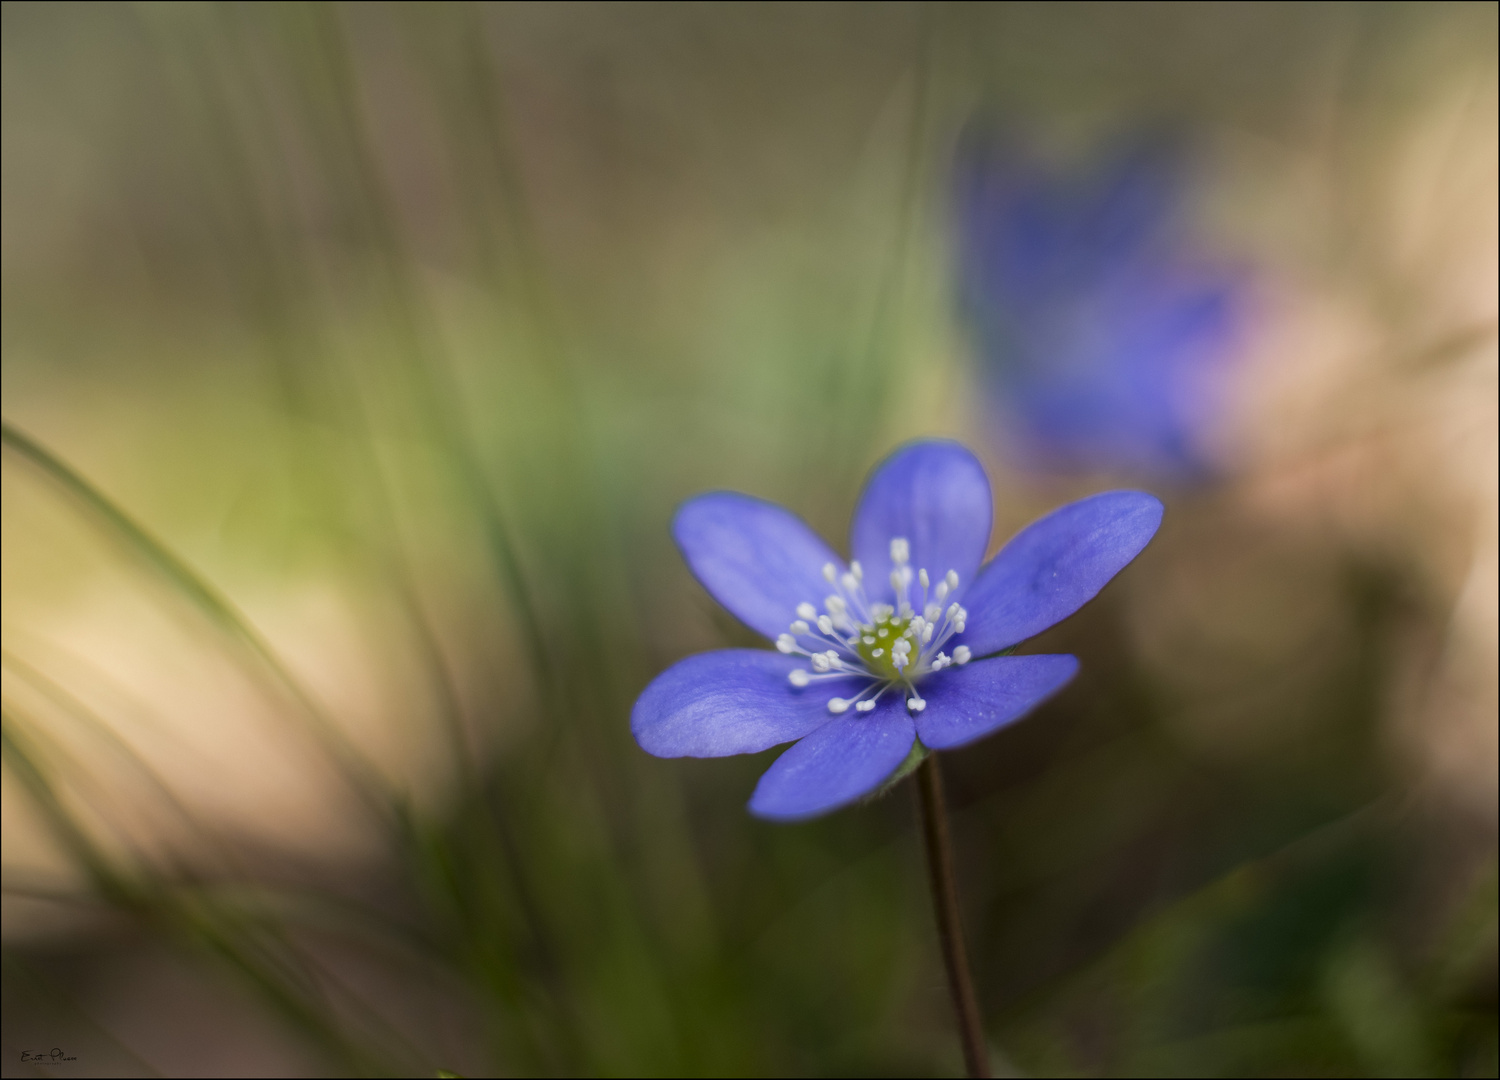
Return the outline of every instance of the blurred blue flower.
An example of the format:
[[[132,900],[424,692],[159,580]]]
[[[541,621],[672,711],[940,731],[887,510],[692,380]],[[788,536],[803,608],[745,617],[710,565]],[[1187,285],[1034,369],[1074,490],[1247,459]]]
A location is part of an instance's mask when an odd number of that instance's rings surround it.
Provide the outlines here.
[[[754,814],[790,821],[825,813],[875,790],[907,760],[917,738],[927,749],[947,749],[971,742],[1022,716],[1068,681],[1077,669],[1075,657],[1062,655],[994,656],[1073,614],[1140,552],[1156,531],[1164,508],[1153,495],[1131,491],[1106,492],[1065,506],[1021,531],[988,565],[980,566],[991,531],[991,488],[980,462],[956,442],[923,441],[896,450],[867,481],[851,527],[852,562],[846,565],[805,523],[784,508],[738,493],[722,492],[695,497],[680,508],[672,529],[685,559],[702,585],[740,621],[776,642],[778,652],[735,648],[688,657],[654,679],[632,710],[632,732],[644,750],[659,757],[712,757],[755,752],[800,739],[764,773],[748,806]]]
[[[957,156],[956,203],[962,299],[977,340],[985,381],[997,407],[996,420],[1013,454],[1026,466],[1043,469],[1097,469],[1185,476],[1209,472],[1201,437],[1219,416],[1218,379],[1235,349],[1244,285],[1241,273],[1211,264],[1185,237],[1182,211],[1189,176],[1181,144],[1163,138],[1139,138],[1092,171],[1068,174],[1042,163],[1011,138],[971,132]]]

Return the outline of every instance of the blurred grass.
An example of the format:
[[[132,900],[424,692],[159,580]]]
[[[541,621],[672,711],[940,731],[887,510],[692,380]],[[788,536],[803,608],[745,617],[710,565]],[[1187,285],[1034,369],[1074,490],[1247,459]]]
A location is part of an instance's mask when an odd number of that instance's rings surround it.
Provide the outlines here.
[[[783,501],[838,539],[866,467],[903,436],[965,430],[974,408],[947,297],[943,158],[965,114],[980,101],[1034,114],[1065,142],[1144,117],[1220,127],[1245,142],[1294,142],[1326,105],[1356,134],[1405,109],[1434,69],[1494,64],[1490,5],[948,6],[7,4],[4,9],[5,762],[6,832],[6,1053],[72,1032],[102,1062],[143,1040],[170,1047],[124,1068],[233,1071],[230,1016],[260,1010],[290,1035],[269,1066],[290,1073],[730,1074],[955,1072],[958,1066],[904,792],[810,825],[776,829],[746,817],[742,803],[770,758],[659,762],[641,755],[627,733],[630,702],[655,671],[687,651],[750,640],[691,585],[665,532],[674,504],[704,487],[740,488]],[[950,758],[967,914],[989,1031],[1017,1070],[1058,1075],[1495,1075],[1495,863],[1493,830],[1431,803],[1388,751],[1383,680],[1397,648],[1444,623],[1408,566],[1376,564],[1312,531],[1252,522],[1218,493],[1174,492],[1162,540],[1091,608],[1035,645],[1084,657],[1080,683],[1018,728]],[[166,1007],[144,1027],[99,987],[157,951],[193,970],[223,1025],[197,1031]],[[1002,478],[999,535],[1062,493]],[[212,771],[183,747],[218,739],[231,748]],[[201,798],[217,785],[243,791],[248,814]],[[168,1001],[166,977],[142,975],[131,994]]]

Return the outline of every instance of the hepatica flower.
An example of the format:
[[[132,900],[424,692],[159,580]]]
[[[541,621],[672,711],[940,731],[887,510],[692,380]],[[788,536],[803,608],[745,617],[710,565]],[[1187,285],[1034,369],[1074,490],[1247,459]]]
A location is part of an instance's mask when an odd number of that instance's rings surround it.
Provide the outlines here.
[[[1015,139],[973,132],[957,157],[955,198],[961,291],[1000,428],[1013,455],[1027,466],[1049,469],[1107,469],[1186,477],[1212,472],[1203,439],[1221,415],[1223,374],[1237,352],[1245,295],[1244,274],[1213,261],[1190,236],[1184,211],[1192,186],[1181,144],[1159,138],[1139,137],[1088,169],[1063,169],[1044,162]]]
[[[976,457],[956,443],[926,440],[896,450],[870,477],[853,518],[847,564],[792,512],[749,496],[722,491],[686,501],[672,523],[676,541],[697,579],[729,612],[774,643],[774,650],[728,649],[689,657],[658,676],[632,710],[632,732],[645,751],[660,757],[714,757],[756,752],[794,741],[761,778],[748,807],[760,817],[791,821],[818,815],[866,796],[927,751],[966,745],[1021,717],[1069,681],[1079,664],[1069,655],[1000,655],[1076,611],[1141,551],[1159,526],[1163,505],[1150,494],[1126,490],[1101,494],[1065,506],[1021,531],[990,563],[981,566],[993,523],[989,481]]]

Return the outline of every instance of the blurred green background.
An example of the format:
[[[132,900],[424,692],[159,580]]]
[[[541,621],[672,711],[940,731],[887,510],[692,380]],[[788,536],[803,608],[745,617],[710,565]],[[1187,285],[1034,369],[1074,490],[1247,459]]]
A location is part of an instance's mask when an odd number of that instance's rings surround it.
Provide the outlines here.
[[[956,1075],[960,1065],[906,791],[801,826],[766,825],[742,808],[772,758],[659,762],[630,739],[629,706],[653,674],[688,652],[753,641],[692,582],[666,531],[675,504],[710,487],[740,489],[790,505],[838,544],[867,467],[906,437],[966,438],[991,467],[997,502],[995,544],[1060,501],[1120,484],[1151,486],[1170,508],[1158,541],[1095,602],[1035,645],[1081,656],[1080,679],[1025,722],[945,758],[971,957],[998,1070],[1011,1075],[1496,1076],[1496,9],[1482,4],[33,4],[3,4],[4,1075],[597,1074]],[[1253,270],[1254,317],[1208,483],[1169,483],[1120,471],[1038,476],[1010,464],[995,439],[955,295],[949,172],[959,133],[976,112],[1019,118],[1064,162],[1146,123],[1189,133],[1203,166],[1188,209],[1203,246]],[[59,1046],[77,1062],[23,1062]]]

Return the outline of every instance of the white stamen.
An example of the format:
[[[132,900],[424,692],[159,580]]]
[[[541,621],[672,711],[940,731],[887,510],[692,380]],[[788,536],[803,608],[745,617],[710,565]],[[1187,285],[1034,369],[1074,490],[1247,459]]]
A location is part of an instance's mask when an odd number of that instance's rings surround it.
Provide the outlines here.
[[[845,713],[851,705],[861,713],[872,712],[885,691],[903,685],[907,706],[913,712],[921,712],[927,705],[915,686],[924,675],[970,661],[973,652],[966,646],[955,646],[952,657],[941,651],[955,634],[964,632],[968,613],[958,602],[947,603],[960,578],[952,569],[935,582],[929,570],[912,566],[910,540],[897,536],[890,541],[891,570],[890,577],[895,603],[873,603],[863,588],[863,567],[853,560],[845,571],[832,561],[823,566],[823,575],[836,591],[822,600],[826,615],[806,601],[795,606],[796,620],[774,642],[779,652],[807,657],[811,670],[800,668],[788,672],[788,682],[799,690],[819,681],[854,677],[867,681],[866,688],[852,698],[831,698],[826,705],[833,714]],[[922,586],[920,614],[910,589],[916,581]],[[819,652],[806,651],[813,646],[835,646]]]

